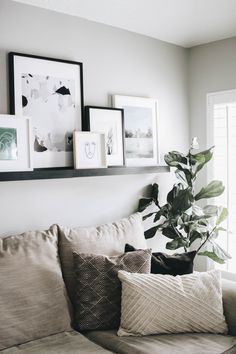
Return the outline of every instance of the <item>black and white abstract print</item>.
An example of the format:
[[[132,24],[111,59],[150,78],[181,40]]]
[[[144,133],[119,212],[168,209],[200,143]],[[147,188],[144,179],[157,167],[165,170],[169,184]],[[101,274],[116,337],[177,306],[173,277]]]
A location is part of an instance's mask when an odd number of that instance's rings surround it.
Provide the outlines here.
[[[75,81],[71,79],[56,78],[51,76],[35,75],[31,73],[24,73],[21,75],[22,83],[22,107],[24,115],[31,117],[34,137],[34,150],[36,153],[51,152],[70,152],[73,148],[72,139],[73,131],[75,128],[75,116],[76,112],[75,97]]]

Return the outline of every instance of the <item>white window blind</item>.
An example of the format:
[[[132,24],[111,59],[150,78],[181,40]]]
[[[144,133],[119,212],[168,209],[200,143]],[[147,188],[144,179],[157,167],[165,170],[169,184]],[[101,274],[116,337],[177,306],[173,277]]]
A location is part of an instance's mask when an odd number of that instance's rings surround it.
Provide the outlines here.
[[[236,273],[236,91],[228,91],[230,92],[225,92],[210,94],[208,96],[208,144],[215,145],[213,161],[209,166],[210,171],[208,171],[209,179],[214,179],[221,180],[225,186],[225,191],[223,195],[216,198],[214,204],[228,207],[229,216],[224,226],[227,230],[227,232],[221,232],[217,242],[233,257],[226,264],[217,267],[221,269]]]

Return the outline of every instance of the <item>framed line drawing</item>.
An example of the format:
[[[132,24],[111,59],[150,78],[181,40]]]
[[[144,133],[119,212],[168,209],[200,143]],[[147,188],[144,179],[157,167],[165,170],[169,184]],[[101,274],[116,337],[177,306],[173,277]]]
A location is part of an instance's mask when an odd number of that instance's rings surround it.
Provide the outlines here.
[[[10,115],[0,115],[0,172],[27,171],[32,171],[33,169],[32,155],[33,149],[32,143],[31,126],[31,120],[26,117],[21,117]]]
[[[33,139],[34,137],[33,154],[34,166],[37,168],[47,168],[73,166],[73,130],[81,130],[81,125],[83,109],[83,68],[82,63],[77,62],[11,52],[9,55],[9,73],[10,95],[10,112],[14,114],[31,117]]]
[[[107,168],[106,155],[105,134],[96,133],[90,132],[85,132],[75,131],[73,136],[74,154],[74,169],[101,168]]]
[[[106,137],[106,148],[107,162],[108,166],[124,166],[124,124],[123,126],[124,118],[124,114],[123,109],[113,108],[108,107],[86,106],[85,109],[85,116],[83,122],[83,130],[88,131],[95,132],[104,133]]]
[[[125,109],[124,110],[124,118],[125,140],[125,158],[127,166],[140,166],[155,165],[159,163],[158,137],[157,122],[157,100],[151,98],[147,98],[127,96],[113,95],[113,106]]]

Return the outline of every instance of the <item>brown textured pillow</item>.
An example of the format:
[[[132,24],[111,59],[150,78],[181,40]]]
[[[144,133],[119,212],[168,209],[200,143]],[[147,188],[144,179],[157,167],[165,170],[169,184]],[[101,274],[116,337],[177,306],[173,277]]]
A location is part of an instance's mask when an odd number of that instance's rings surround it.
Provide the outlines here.
[[[67,303],[65,296],[65,289],[58,258],[57,239],[57,226],[52,226],[48,231],[42,231],[28,232],[23,234],[4,238],[0,238],[0,313],[1,317],[0,324],[0,351],[5,348],[61,332],[71,330],[69,313]]]
[[[146,241],[144,235],[142,216],[140,213],[136,213],[128,217],[120,220],[111,224],[106,224],[95,227],[86,227],[70,228],[59,226],[59,253],[62,267],[62,271],[64,279],[71,302],[75,307],[75,284],[73,264],[73,251],[79,253],[103,254],[109,256],[119,255],[124,253],[124,248],[126,243],[130,243],[135,247],[141,249],[146,249],[147,247]]]
[[[135,273],[150,273],[151,250],[139,250],[139,251],[111,257],[101,255],[83,254],[73,253],[74,259],[74,266],[76,278],[76,303],[75,326],[79,331],[87,330],[110,329],[115,329],[119,327],[120,319],[121,289],[121,284],[118,278],[118,271],[123,270]]]

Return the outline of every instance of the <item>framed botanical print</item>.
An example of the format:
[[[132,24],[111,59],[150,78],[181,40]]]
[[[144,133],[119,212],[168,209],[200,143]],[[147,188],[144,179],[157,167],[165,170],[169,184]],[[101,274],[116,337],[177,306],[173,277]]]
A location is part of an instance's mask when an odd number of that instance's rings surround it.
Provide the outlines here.
[[[12,114],[27,116],[31,118],[33,138],[34,139],[33,152],[34,167],[39,168],[49,168],[56,167],[73,166],[73,144],[72,139],[74,130],[80,130],[83,110],[83,70],[82,63],[18,53],[9,53],[10,106]]]
[[[108,166],[120,166],[124,165],[124,136],[123,119],[124,121],[123,113],[123,109],[111,108],[107,107],[85,106],[85,116],[83,122],[83,130],[88,131],[95,132],[104,133],[106,137],[106,148],[107,162]]]
[[[136,166],[155,165],[159,163],[158,139],[157,120],[157,100],[149,98],[133,97],[127,96],[113,95],[113,106],[117,108],[124,108],[124,119],[125,141],[125,160],[127,166]]]
[[[74,152],[74,169],[101,168],[107,168],[106,155],[105,134],[89,132],[85,132],[75,131],[73,136]]]
[[[0,172],[27,171],[33,170],[32,155],[32,151],[31,120],[25,117],[19,117],[11,115],[0,115]]]

